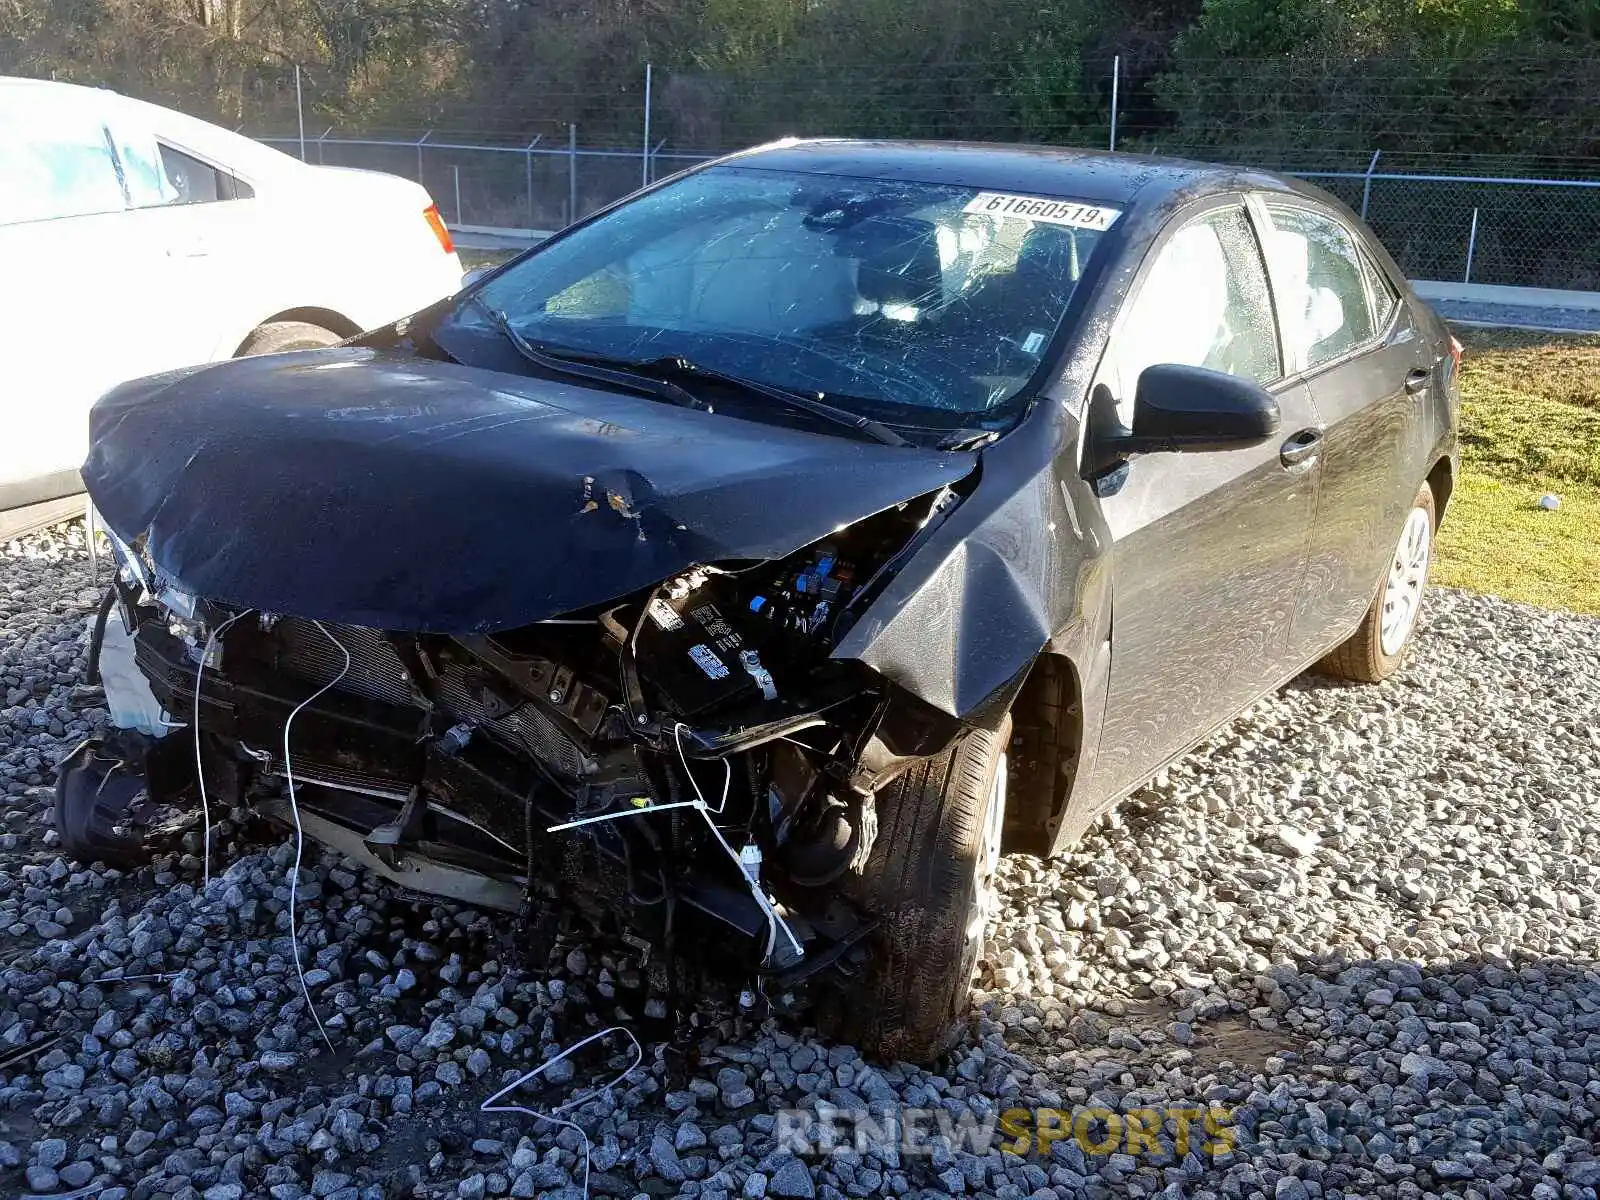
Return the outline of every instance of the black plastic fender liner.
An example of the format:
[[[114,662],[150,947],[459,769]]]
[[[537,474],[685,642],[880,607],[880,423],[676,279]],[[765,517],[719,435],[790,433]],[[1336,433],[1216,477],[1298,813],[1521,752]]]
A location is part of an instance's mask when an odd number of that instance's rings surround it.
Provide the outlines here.
[[[119,730],[82,742],[58,767],[55,788],[54,819],[64,847],[81,862],[103,861],[109,865],[132,866],[146,862],[159,847],[152,845],[145,821],[163,806],[180,799],[193,784],[194,742],[182,737],[153,738],[133,730]]]
[[[85,740],[58,765],[54,802],[55,826],[65,848],[82,862],[102,861],[110,865],[127,865],[136,859],[141,840],[116,832],[136,802],[146,795],[144,778],[131,771],[122,770],[121,757],[103,753],[104,745]]]

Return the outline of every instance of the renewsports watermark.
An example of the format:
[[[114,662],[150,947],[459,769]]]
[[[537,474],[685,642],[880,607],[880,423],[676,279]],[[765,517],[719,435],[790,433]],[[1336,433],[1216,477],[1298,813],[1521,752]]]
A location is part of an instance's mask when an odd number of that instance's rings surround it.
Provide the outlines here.
[[[1192,1153],[1216,1157],[1233,1152],[1238,1133],[1231,1109],[1214,1106],[1176,1106],[1119,1110],[1090,1106],[1068,1109],[1045,1107],[995,1110],[980,1114],[969,1109],[901,1108],[878,1113],[820,1106],[816,1109],[784,1109],[777,1114],[773,1133],[781,1146],[804,1158],[866,1153],[892,1147],[906,1157],[930,1156],[940,1150],[986,1155],[997,1149],[1015,1156],[1048,1155],[1055,1142],[1071,1141],[1087,1156],[1174,1154],[1180,1159]]]
[[[1557,1114],[1546,1111],[1538,1119],[1481,1106],[1437,1106],[1412,1115],[1391,1129],[1383,1114],[1337,1105],[1308,1103],[1286,1112],[1202,1104],[1114,1109],[1096,1106],[973,1109],[955,1103],[947,1107],[848,1109],[821,1104],[813,1108],[780,1110],[772,1130],[780,1146],[801,1157],[894,1152],[910,1158],[963,1152],[984,1156],[996,1151],[1020,1157],[1048,1157],[1056,1147],[1075,1147],[1087,1160],[1117,1154],[1161,1162],[1181,1161],[1191,1155],[1208,1158],[1337,1150],[1345,1156],[1370,1161],[1396,1151],[1418,1164],[1506,1150],[1522,1154],[1546,1153],[1561,1146],[1571,1131]]]

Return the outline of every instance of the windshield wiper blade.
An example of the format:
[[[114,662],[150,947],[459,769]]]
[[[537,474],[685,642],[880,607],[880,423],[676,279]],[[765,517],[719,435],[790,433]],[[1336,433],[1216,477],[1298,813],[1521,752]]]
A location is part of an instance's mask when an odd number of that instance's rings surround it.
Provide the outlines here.
[[[891,446],[905,446],[911,444],[885,424],[871,418],[828,403],[821,396],[730,374],[702,366],[681,356],[669,356],[657,359],[630,363],[632,368],[667,372],[717,383],[766,397],[859,432],[883,444]]]
[[[940,449],[955,451],[970,451],[979,449],[998,439],[1000,435],[999,431],[991,429],[960,428],[951,432],[937,444]]]
[[[572,377],[608,383],[658,397],[676,405],[710,412],[712,407],[688,390],[670,381],[622,365],[610,366],[553,351],[530,340],[513,326],[505,313],[494,308],[475,294],[470,294],[466,300],[485,315],[494,327],[517,351],[525,360],[544,369]]]

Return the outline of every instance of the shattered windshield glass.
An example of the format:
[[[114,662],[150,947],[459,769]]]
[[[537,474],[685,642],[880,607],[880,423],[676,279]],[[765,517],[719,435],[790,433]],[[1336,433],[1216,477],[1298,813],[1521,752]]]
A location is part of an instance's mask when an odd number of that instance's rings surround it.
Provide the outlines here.
[[[976,188],[724,166],[692,174],[563,238],[482,285],[475,304],[462,304],[450,318],[457,327],[487,325],[491,309],[541,351],[631,363],[687,362],[725,375],[822,396],[834,405],[911,425],[993,427],[1009,419],[1008,404],[1036,371],[1097,244],[1120,213],[1116,209],[1069,199],[986,192]]]

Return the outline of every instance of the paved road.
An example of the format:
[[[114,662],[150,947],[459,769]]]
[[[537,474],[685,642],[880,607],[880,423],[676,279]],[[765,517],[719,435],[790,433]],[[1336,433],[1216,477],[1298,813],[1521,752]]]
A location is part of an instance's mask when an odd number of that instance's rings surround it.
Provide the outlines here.
[[[1600,333],[1600,309],[1584,308],[1540,307],[1521,305],[1491,304],[1462,301],[1436,300],[1434,308],[1448,320],[1466,323],[1522,328]]]

